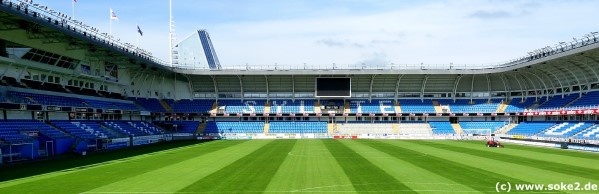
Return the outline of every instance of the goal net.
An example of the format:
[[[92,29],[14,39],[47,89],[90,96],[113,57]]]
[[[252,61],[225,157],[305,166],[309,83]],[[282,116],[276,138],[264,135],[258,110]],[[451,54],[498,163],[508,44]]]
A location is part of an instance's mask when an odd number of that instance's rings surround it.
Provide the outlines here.
[[[476,139],[488,139],[491,137],[492,131],[491,129],[462,129],[464,130],[464,134],[461,135]]]

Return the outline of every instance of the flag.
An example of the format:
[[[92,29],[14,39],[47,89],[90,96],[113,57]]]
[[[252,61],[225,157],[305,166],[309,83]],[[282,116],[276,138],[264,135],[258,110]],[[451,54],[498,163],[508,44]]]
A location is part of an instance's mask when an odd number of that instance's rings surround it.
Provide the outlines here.
[[[143,33],[138,24],[137,26],[137,32],[141,35],[139,36],[143,36]]]
[[[110,10],[110,19],[113,20],[117,20],[118,21],[119,20],[117,16],[111,8]]]

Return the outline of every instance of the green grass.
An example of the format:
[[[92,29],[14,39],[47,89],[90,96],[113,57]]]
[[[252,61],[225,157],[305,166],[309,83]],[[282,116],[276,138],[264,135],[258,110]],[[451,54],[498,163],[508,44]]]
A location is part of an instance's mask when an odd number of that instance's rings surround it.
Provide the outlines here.
[[[332,193],[495,193],[495,185],[498,181],[516,183],[553,183],[592,182],[599,185],[599,154],[515,145],[507,145],[505,149],[487,148],[480,141],[427,141],[367,140],[224,140],[208,142],[176,142],[81,156],[68,156],[60,159],[0,167],[0,193],[216,193],[282,193],[289,192]]]

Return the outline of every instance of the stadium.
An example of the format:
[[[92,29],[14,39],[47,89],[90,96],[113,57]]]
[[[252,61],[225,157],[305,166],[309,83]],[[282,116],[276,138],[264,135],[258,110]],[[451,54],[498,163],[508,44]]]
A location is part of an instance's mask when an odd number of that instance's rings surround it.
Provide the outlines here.
[[[580,38],[535,50],[522,57],[499,64],[479,65],[431,65],[421,64],[357,65],[231,66],[221,65],[207,30],[199,30],[177,43],[171,41],[170,61],[162,60],[146,50],[120,40],[84,23],[32,1],[0,0],[0,193],[279,193],[296,192],[319,193],[430,193],[553,192],[596,193],[599,175],[599,34],[592,32]],[[517,188],[527,184],[540,187],[536,189]]]

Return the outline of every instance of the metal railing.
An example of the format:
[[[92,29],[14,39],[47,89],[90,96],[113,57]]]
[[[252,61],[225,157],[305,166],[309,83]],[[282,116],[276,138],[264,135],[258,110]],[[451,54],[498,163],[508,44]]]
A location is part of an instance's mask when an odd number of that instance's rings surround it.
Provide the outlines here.
[[[105,32],[100,32],[98,28],[93,27],[76,20],[72,20],[70,16],[51,9],[46,6],[35,3],[25,0],[0,0],[0,6],[16,11],[27,16],[31,19],[37,20],[41,22],[45,22],[49,24],[78,34],[91,40],[122,51],[130,53],[136,56],[153,62],[163,66],[168,66],[168,63],[152,55],[152,53],[146,50],[129,43],[122,42],[117,38]]]

